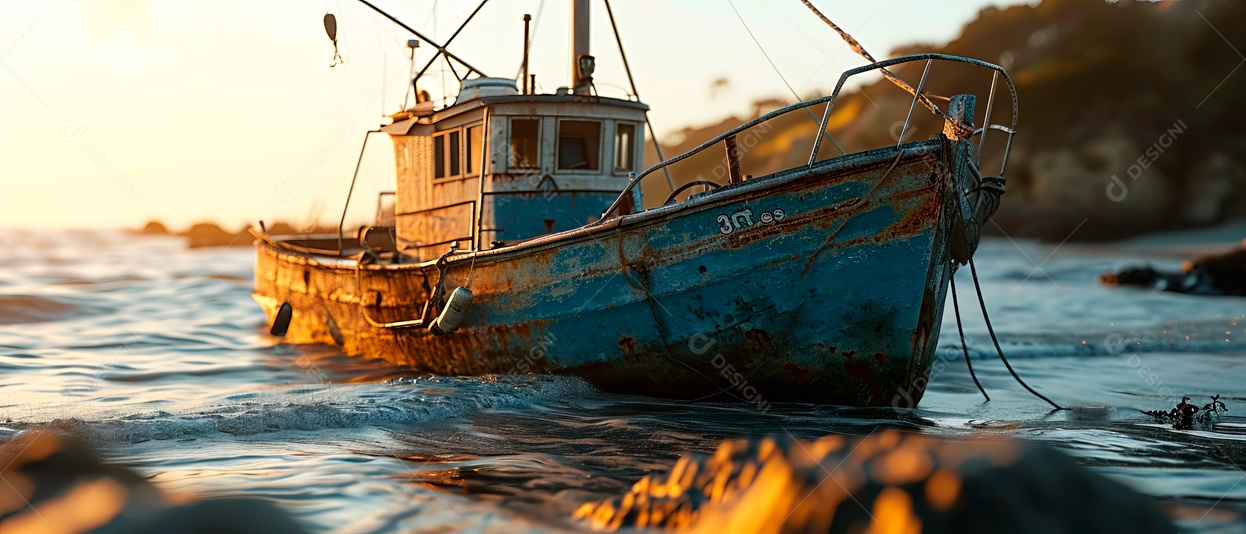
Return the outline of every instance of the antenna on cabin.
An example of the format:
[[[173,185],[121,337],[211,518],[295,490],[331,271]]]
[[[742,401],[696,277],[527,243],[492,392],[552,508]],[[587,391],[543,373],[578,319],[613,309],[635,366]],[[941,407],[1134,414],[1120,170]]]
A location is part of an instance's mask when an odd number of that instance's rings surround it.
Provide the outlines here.
[[[573,94],[589,94],[592,86],[592,75],[595,69],[595,59],[590,53],[590,0],[572,0],[572,56],[571,61]]]
[[[409,50],[410,65],[409,68],[409,74],[411,91],[416,105],[420,102],[418,90],[416,87],[416,81],[417,79],[414,74],[414,54],[420,43],[418,39],[407,39],[406,46]],[[403,110],[407,109],[406,102],[406,92],[404,92]]]

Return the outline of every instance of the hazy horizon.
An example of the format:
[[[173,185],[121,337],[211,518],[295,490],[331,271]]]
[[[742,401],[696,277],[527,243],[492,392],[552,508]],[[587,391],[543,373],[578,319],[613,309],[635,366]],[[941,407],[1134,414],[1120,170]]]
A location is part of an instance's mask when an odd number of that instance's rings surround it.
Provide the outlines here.
[[[118,0],[109,2],[18,2],[7,6],[10,14],[0,25],[0,84],[5,128],[0,134],[1,226],[73,228],[136,227],[154,218],[178,229],[200,220],[213,220],[231,229],[257,219],[303,222],[319,211],[321,219],[337,220],[365,131],[377,127],[382,114],[400,110],[409,66],[405,50],[406,32],[355,1],[180,4],[169,0]],[[795,99],[747,33],[728,1],[694,1],[675,5],[648,0],[613,4],[638,87],[660,138],[688,126],[702,125],[750,112],[754,101],[766,98]],[[514,77],[519,67],[523,12],[536,17],[531,69],[545,93],[567,84],[567,1],[526,1],[486,5],[449,48],[492,76]],[[864,63],[798,1],[734,0],[735,7],[794,89],[804,98],[832,86],[842,70]],[[946,43],[985,6],[1016,2],[962,0],[938,5],[892,0],[869,5],[817,4],[878,56],[906,43]],[[422,2],[412,5],[384,1],[378,5],[443,44],[478,4]],[[393,188],[392,155],[388,141],[379,137],[370,142],[351,210],[352,218],[365,217],[374,206],[375,191]],[[597,87],[605,95],[621,96],[627,83],[602,3],[593,2],[592,51],[598,59]],[[336,14],[344,65],[329,69],[333,49],[321,26],[326,10]],[[436,64],[423,87],[440,96]],[[434,50],[426,45],[416,54],[416,68],[428,61]]]

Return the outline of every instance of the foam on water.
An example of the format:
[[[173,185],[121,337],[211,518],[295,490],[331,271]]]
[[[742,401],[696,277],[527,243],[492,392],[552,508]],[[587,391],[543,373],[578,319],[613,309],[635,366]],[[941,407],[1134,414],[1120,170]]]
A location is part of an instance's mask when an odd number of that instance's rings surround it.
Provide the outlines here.
[[[9,426],[17,430],[44,422],[76,428],[98,443],[134,443],[152,440],[180,440],[224,434],[242,436],[288,431],[310,432],[367,427],[398,428],[468,416],[476,412],[494,409],[518,409],[543,401],[590,394],[595,390],[588,383],[576,378],[551,376],[527,376],[523,377],[492,377],[484,379],[428,377],[421,379],[399,379],[369,384],[303,384],[268,388],[249,393],[232,395],[206,403],[145,412],[117,414],[105,409],[95,415],[65,406],[37,410],[25,419],[11,420]]]

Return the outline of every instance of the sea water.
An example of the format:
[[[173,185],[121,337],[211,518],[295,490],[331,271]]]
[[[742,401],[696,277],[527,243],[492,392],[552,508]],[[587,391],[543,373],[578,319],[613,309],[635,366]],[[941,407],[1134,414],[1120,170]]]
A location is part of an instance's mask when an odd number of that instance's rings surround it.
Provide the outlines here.
[[[1246,298],[1192,296],[1098,285],[1099,273],[1138,263],[1176,269],[1189,254],[1226,249],[1246,234],[1246,227],[1101,245],[1043,244],[998,237],[983,241],[976,262],[989,315],[1012,366],[1036,391],[1071,409],[1058,412],[1017,385],[999,360],[983,322],[968,268],[956,277],[970,356],[991,401],[985,402],[968,375],[949,298],[928,391],[915,410],[857,409],[817,405],[688,403],[602,393],[580,379],[559,376],[441,377],[345,356],[331,346],[288,346],[267,335],[264,315],[251,299],[253,253],[248,247],[187,250],[176,238],[132,236],[119,232],[15,232],[0,253],[0,441],[40,423],[57,422],[80,429],[109,460],[134,468],[168,491],[194,495],[234,494],[273,500],[314,531],[372,532],[393,530],[497,532],[574,530],[569,514],[582,502],[618,495],[646,473],[669,470],[681,453],[710,452],[721,440],[771,434],[811,438],[831,433],[867,434],[883,427],[953,437],[989,433],[1048,443],[1073,455],[1091,468],[1151,496],[1187,532],[1246,532],[1246,484],[1242,484],[1246,459]],[[1175,431],[1144,416],[1138,410],[1167,409],[1187,394],[1200,404],[1218,393],[1231,410],[1216,431]],[[910,401],[897,393],[891,403],[905,409]]]

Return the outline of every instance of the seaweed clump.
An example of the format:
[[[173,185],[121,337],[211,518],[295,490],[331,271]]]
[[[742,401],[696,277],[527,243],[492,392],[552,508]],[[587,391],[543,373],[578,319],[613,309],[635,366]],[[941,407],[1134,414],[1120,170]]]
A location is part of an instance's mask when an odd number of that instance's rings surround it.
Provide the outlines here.
[[[1195,404],[1190,403],[1190,397],[1184,396],[1181,402],[1168,411],[1155,410],[1149,411],[1142,411],[1143,414],[1154,417],[1157,422],[1170,423],[1175,430],[1203,430],[1207,431],[1214,430],[1214,425],[1228,409],[1226,405],[1220,401],[1220,395],[1215,395],[1211,397],[1211,402],[1203,405],[1201,409]]]

